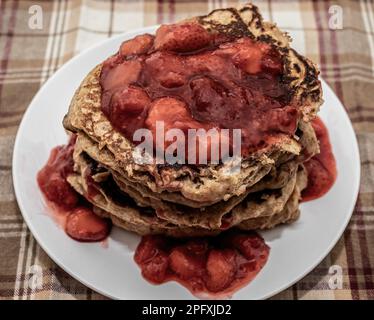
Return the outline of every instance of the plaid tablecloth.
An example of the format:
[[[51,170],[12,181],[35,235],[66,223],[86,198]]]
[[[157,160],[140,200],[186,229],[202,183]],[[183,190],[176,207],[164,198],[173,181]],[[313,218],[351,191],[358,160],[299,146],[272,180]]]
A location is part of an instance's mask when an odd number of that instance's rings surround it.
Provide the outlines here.
[[[97,0],[61,1],[0,1],[0,299],[100,299],[104,298],[75,280],[58,267],[41,249],[31,234],[21,216],[13,191],[11,163],[14,139],[23,114],[31,100],[42,84],[63,64],[84,49],[110,36],[140,27],[169,22],[204,13],[219,7],[236,6],[239,2],[218,0],[204,1],[101,1]],[[360,193],[352,219],[346,231],[330,254],[306,277],[288,289],[273,298],[278,299],[374,299],[374,69],[374,3],[368,0],[352,1],[285,1],[256,1],[266,19],[276,21],[280,28],[289,32],[294,39],[294,47],[319,64],[324,78],[332,87],[345,106],[353,123],[360,146],[362,174]],[[42,289],[32,289],[33,275],[42,271]],[[41,8],[42,24],[36,17]]]

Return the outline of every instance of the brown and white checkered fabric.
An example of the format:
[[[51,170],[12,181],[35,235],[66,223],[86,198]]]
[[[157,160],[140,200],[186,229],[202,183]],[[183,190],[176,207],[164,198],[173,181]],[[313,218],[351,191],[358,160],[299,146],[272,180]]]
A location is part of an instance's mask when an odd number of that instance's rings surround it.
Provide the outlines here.
[[[54,264],[38,245],[25,224],[18,208],[12,186],[11,165],[13,145],[18,126],[25,110],[38,89],[60,66],[82,50],[110,36],[140,27],[176,21],[187,17],[205,13],[215,8],[238,5],[237,1],[176,1],[171,0],[147,1],[62,0],[58,1],[0,1],[0,299],[100,299],[104,298],[75,280]],[[374,2],[369,0],[351,1],[297,1],[293,0],[269,1],[254,1],[260,8],[266,19],[276,21],[280,28],[288,31],[294,39],[294,46],[320,65],[323,77],[330,84],[345,106],[354,125],[360,146],[362,173],[360,195],[351,221],[346,231],[330,254],[307,276],[292,287],[277,295],[274,299],[374,299],[374,72]],[[330,7],[337,4],[343,8],[343,30],[329,29]],[[42,30],[31,30],[28,24],[30,16],[29,7],[40,4],[43,14]],[[343,288],[334,290],[329,287],[330,272],[333,265],[341,266],[343,274]],[[41,289],[30,289],[29,282],[33,265],[41,266],[43,278]]]

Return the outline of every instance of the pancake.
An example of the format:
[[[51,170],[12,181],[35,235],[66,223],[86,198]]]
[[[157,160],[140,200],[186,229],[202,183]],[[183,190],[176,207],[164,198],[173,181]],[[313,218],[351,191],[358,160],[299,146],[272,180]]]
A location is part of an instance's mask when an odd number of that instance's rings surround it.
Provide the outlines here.
[[[106,149],[115,159],[112,168],[116,169],[120,168],[120,176],[141,188],[143,185],[154,193],[177,196],[175,202],[187,200],[184,204],[196,207],[201,207],[240,195],[266,175],[276,163],[277,159],[286,154],[290,157],[300,155],[301,147],[297,139],[280,133],[270,138],[265,147],[254,152],[241,161],[241,170],[233,172],[228,164],[211,165],[185,165],[173,166],[152,164],[148,165],[142,165],[135,163],[132,154],[134,147],[131,142],[115,129],[101,110],[101,102],[102,91],[99,81],[102,65],[99,65],[90,72],[76,92],[70,106],[69,111],[64,120],[64,125],[67,130],[89,137],[101,153]],[[279,52],[284,62],[283,79],[292,103],[298,106],[300,113],[300,119],[306,123],[314,117],[322,102],[321,95],[321,87],[318,78],[318,70],[312,62],[301,56],[290,47],[290,38],[279,30],[275,25],[263,21],[256,7],[250,4],[238,9],[224,9],[216,10],[206,16],[197,17],[190,20],[201,25],[211,33],[217,33],[232,37],[246,37],[269,44]]]
[[[269,229],[274,227],[280,224],[287,223],[291,223],[298,219],[300,212],[298,206],[301,195],[301,191],[307,186],[307,177],[305,169],[301,165],[297,174],[295,187],[289,199],[281,211],[272,215],[259,217],[254,218],[243,221],[237,227],[244,230],[265,229]]]
[[[119,180],[134,187],[143,193],[153,194],[155,198],[157,198],[198,208],[213,204],[223,199],[228,199],[232,196],[244,193],[245,189],[253,185],[262,179],[265,175],[269,173],[274,164],[274,160],[260,163],[261,159],[257,163],[242,169],[241,171],[246,171],[245,180],[241,182],[241,188],[238,189],[236,194],[232,193],[225,194],[221,197],[211,197],[204,201],[201,198],[193,199],[186,197],[182,190],[172,188],[164,190],[160,190],[157,186],[153,177],[146,172],[135,172],[131,175],[122,167],[120,162],[116,161],[115,156],[107,147],[99,148],[98,144],[84,134],[78,133],[76,145],[76,149],[84,151],[97,161],[113,171],[113,175],[117,176]],[[191,179],[203,179],[194,168],[186,167],[177,170],[179,174],[183,171],[186,176],[183,180],[178,181],[181,185],[186,180],[192,183]],[[200,168],[200,172],[204,171],[204,176],[212,175],[218,171],[212,170],[208,167],[204,169]],[[286,152],[278,152],[279,160],[294,156]],[[168,168],[164,168],[164,170],[175,171],[172,167]],[[218,184],[219,180],[214,182]],[[224,171],[221,167],[220,171]]]
[[[156,199],[159,199],[196,208],[202,208],[213,204],[217,202],[201,202],[193,201],[184,197],[181,193],[164,191],[159,193],[153,191],[149,183],[144,183],[148,177],[144,177],[143,183],[141,184],[135,180],[130,178],[126,173],[116,162],[113,154],[105,147],[100,150],[95,142],[83,134],[79,132],[76,144],[76,154],[83,152],[87,153],[90,157],[110,170],[116,181],[120,182],[127,185],[131,188],[135,189],[144,196]],[[313,129],[309,123],[304,123],[302,120],[299,124],[300,129],[299,136],[299,141],[300,147],[303,151],[300,157],[296,157],[286,152],[278,154],[278,158],[273,166],[267,165],[261,167],[257,166],[258,172],[254,171],[249,182],[245,185],[246,189],[241,195],[248,193],[248,189],[267,175],[279,165],[294,158],[301,162],[319,152],[319,146]],[[266,186],[270,186],[274,181],[269,181]],[[239,196],[233,195],[234,198]],[[258,183],[256,188],[258,189]],[[229,198],[223,199],[228,200]]]
[[[152,224],[162,226],[166,224],[171,224],[183,227],[196,227],[206,229],[217,229],[221,230],[223,226],[230,227],[252,218],[267,217],[280,214],[287,203],[295,192],[297,181],[297,175],[302,175],[302,170],[298,170],[298,165],[295,161],[286,163],[282,166],[272,183],[269,181],[268,185],[279,188],[260,190],[266,187],[266,183],[260,182],[262,186],[258,187],[259,191],[250,192],[244,197],[240,197],[235,201],[223,201],[214,205],[199,209],[169,203],[165,201],[151,201],[142,197],[135,189],[131,189],[124,186],[120,187],[107,169],[99,165],[84,152],[74,156],[76,174],[67,178],[73,187],[95,205],[115,215],[128,216],[131,221],[136,220],[149,221],[149,215],[142,215],[142,211],[149,213],[149,208],[153,212],[152,219]]]
[[[152,234],[162,234],[174,237],[189,237],[212,236],[221,233],[225,229],[209,229],[198,227],[187,227],[183,225],[175,225],[158,218],[152,209],[139,207],[130,201],[126,203],[125,199],[131,199],[121,194],[121,205],[110,196],[104,192],[99,196],[92,198],[87,197],[83,181],[79,175],[69,175],[68,180],[77,192],[86,197],[94,206],[94,212],[101,217],[111,219],[114,224],[126,230],[134,232],[141,235]],[[298,203],[301,190],[305,187],[306,179],[305,171],[302,169],[298,171],[295,188],[289,199],[284,206],[283,210],[272,215],[248,219],[234,226],[244,230],[251,230],[272,228],[279,224],[293,222],[299,215]]]

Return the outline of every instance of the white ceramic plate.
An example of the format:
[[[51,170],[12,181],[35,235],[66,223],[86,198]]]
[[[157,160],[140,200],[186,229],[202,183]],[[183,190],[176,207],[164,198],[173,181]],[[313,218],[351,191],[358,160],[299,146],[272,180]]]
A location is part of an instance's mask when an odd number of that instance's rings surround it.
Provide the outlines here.
[[[153,33],[155,27],[130,32],[107,40],[75,57],[56,72],[37,93],[24,116],[16,139],[13,158],[13,177],[16,196],[25,221],[39,244],[56,263],[78,280],[94,290],[112,298],[127,299],[186,299],[194,297],[184,288],[173,281],[156,287],[143,279],[137,266],[133,260],[134,251],[140,238],[135,235],[117,228],[113,229],[106,248],[99,244],[80,243],[69,238],[59,226],[47,214],[41,193],[36,182],[36,173],[46,162],[50,151],[54,146],[66,143],[67,138],[61,123],[75,90],[86,75],[95,66],[116,51],[122,41],[146,32]],[[322,198],[301,205],[301,217],[297,222],[262,233],[271,250],[267,264],[253,282],[236,293],[233,298],[242,299],[261,299],[269,297],[288,287],[311,271],[331,250],[342,234],[351,216],[359,189],[360,166],[359,153],[356,138],[349,119],[342,105],[328,85],[323,81],[323,89],[325,102],[320,114],[328,128],[337,162],[338,178],[332,189]]]

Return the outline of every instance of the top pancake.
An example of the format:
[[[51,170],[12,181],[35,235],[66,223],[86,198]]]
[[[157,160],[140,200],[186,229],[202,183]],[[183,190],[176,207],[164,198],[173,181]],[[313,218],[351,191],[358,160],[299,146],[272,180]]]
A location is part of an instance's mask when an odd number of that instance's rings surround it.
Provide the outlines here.
[[[145,165],[136,164],[132,156],[133,146],[126,138],[113,128],[111,124],[101,110],[101,87],[99,81],[102,64],[90,72],[76,92],[71,103],[69,111],[64,120],[64,126],[68,131],[84,133],[97,144],[99,150],[105,148],[113,155],[118,166],[122,168],[128,178],[133,178],[139,183],[147,183],[148,187],[152,186],[152,192],[161,192],[165,191],[180,192],[185,197],[194,201],[211,202],[229,198],[233,195],[239,195],[245,192],[246,188],[257,182],[260,177],[253,173],[260,172],[265,172],[275,165],[278,159],[285,155],[299,155],[301,151],[301,145],[295,138],[282,134],[273,137],[266,147],[255,152],[242,161],[240,172],[232,173],[228,164],[192,166],[186,165],[175,166]],[[237,9],[224,9],[216,10],[208,15],[191,19],[206,28],[209,32],[225,34],[237,37],[248,37],[271,44],[282,56],[284,63],[284,77],[291,100],[300,110],[300,116],[306,123],[314,117],[322,102],[320,82],[318,80],[318,71],[314,64],[289,47],[290,38],[279,30],[275,25],[263,21],[256,6],[249,4]]]

